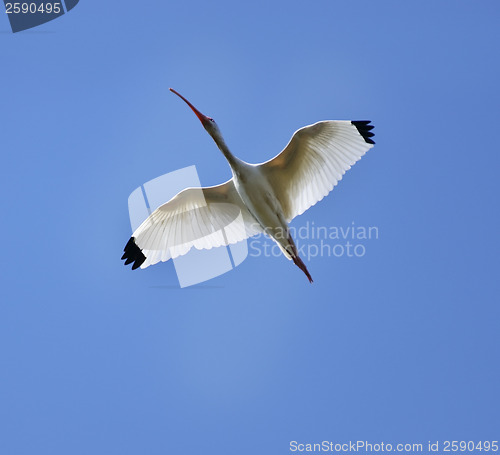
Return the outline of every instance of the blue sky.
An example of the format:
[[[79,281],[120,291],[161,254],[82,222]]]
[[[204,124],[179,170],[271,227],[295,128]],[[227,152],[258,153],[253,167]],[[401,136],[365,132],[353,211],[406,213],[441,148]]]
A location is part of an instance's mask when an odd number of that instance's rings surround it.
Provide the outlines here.
[[[97,2],[83,0],[69,14],[29,31],[12,34],[6,16],[0,25],[2,101],[0,108],[2,164],[2,296],[0,308],[0,453],[5,454],[267,454],[289,453],[289,441],[310,442],[355,440],[426,443],[430,440],[498,440],[500,427],[498,177],[500,7],[497,1],[413,2],[387,1],[249,2]],[[363,258],[313,258],[306,264],[315,280],[312,286],[298,269],[283,258],[248,258],[233,271],[199,286],[179,290],[172,263],[132,272],[119,259],[131,233],[126,199],[137,186],[160,175],[195,164],[203,185],[219,184],[230,176],[228,165],[198,121],[168,87],[174,87],[219,124],[229,146],[241,158],[256,163],[279,153],[297,128],[323,119],[372,119],[378,144],[350,171],[331,195],[292,223],[298,228],[308,222],[329,226],[378,226],[380,238],[367,242]]]

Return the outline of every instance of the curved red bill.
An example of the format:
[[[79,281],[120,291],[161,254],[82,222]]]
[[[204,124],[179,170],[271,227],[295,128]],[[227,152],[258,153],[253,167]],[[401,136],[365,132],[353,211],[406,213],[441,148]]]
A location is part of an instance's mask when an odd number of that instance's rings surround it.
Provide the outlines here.
[[[208,120],[208,117],[203,114],[198,110],[184,97],[176,91],[174,89],[170,88],[169,90],[178,96],[188,104],[188,105],[193,111],[202,123]]]

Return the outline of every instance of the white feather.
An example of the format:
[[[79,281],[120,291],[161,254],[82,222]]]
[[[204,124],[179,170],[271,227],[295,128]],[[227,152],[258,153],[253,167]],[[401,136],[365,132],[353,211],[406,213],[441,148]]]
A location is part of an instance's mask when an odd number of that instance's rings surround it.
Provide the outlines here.
[[[297,130],[284,150],[274,158],[259,165],[263,173],[267,178],[274,190],[276,196],[281,203],[286,221],[290,221],[324,198],[342,178],[345,172],[351,168],[373,145],[366,142],[356,127],[349,121],[322,121]]]
[[[206,249],[236,243],[261,232],[258,225],[246,208],[237,192],[232,179],[227,182],[217,186],[202,188],[187,188],[179,193],[169,201],[158,208],[141,224],[133,234],[136,244],[147,258],[140,268],[145,268],[158,262],[167,260],[186,254],[191,248]]]

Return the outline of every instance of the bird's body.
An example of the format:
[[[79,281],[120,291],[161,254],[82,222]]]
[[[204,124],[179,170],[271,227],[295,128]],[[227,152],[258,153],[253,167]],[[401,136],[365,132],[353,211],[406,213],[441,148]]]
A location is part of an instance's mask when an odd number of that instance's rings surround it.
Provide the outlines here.
[[[242,202],[254,219],[259,228],[276,242],[285,256],[289,259],[294,259],[294,261],[306,274],[311,283],[312,279],[306,267],[300,259],[297,252],[295,245],[289,231],[289,226],[283,215],[283,209],[273,187],[260,166],[244,163],[237,172],[233,173],[233,178],[237,192],[240,197]]]
[[[245,163],[239,166],[239,169],[233,174],[233,178],[236,190],[243,203],[260,227],[267,232],[272,232],[279,228],[284,228],[282,220],[279,215],[282,211],[280,204],[268,180],[262,175],[262,171],[257,166]]]
[[[286,148],[271,160],[258,164],[247,163],[235,157],[230,151],[213,119],[205,116],[183,97],[171,89],[191,107],[228,161],[233,175],[232,179],[219,186],[203,188],[187,188],[154,211],[134,233],[124,249],[125,264],[133,263],[132,269],[145,267],[186,253],[193,247],[200,249],[230,244],[264,232],[277,243],[287,259],[291,259],[306,275],[312,283],[312,278],[300,257],[289,230],[288,222],[327,195],[352,165],[374,144],[369,121],[324,121],[302,128],[295,133]],[[234,223],[235,219],[240,219],[239,225]]]

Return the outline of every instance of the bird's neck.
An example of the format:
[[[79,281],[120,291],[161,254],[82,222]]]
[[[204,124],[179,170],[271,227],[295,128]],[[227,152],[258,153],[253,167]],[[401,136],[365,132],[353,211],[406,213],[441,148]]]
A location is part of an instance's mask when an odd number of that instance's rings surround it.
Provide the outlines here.
[[[222,137],[222,136],[218,135],[217,136],[213,136],[213,138],[216,144],[225,157],[232,169],[236,169],[238,166],[240,162],[240,160],[232,154],[232,153]]]

